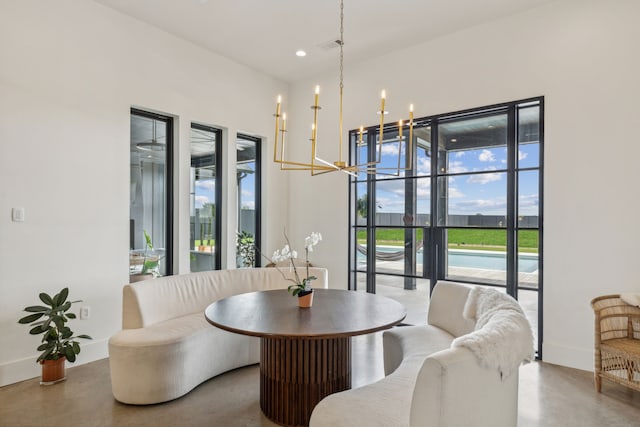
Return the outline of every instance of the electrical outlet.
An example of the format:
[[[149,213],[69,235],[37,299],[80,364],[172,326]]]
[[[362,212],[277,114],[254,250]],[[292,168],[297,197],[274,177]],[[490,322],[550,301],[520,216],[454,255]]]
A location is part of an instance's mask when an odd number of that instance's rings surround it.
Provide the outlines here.
[[[88,306],[84,306],[80,308],[80,319],[89,319],[90,317],[90,307]]]

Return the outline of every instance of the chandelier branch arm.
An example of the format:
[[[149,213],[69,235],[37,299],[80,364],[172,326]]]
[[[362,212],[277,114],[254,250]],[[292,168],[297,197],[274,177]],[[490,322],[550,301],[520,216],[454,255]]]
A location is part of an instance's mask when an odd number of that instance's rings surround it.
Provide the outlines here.
[[[382,90],[380,108],[380,121],[377,141],[373,150],[374,154],[374,160],[358,164],[348,164],[343,158],[344,144],[344,121],[343,117],[344,83],[344,0],[340,0],[340,39],[336,42],[339,46],[339,114],[338,161],[329,162],[318,157],[317,153],[318,141],[317,137],[318,129],[318,117],[320,108],[319,101],[319,86],[316,86],[314,104],[310,107],[313,111],[313,121],[311,135],[311,151],[310,162],[295,161],[285,160],[286,144],[286,114],[281,113],[281,97],[278,96],[275,117],[274,162],[280,165],[280,170],[309,170],[312,176],[338,171],[357,177],[358,173],[379,173],[387,175],[382,171],[396,171],[395,177],[403,170],[409,170],[413,168],[413,105],[410,109],[409,130],[409,139],[404,143],[402,120],[398,125],[399,134],[397,144],[397,162],[390,163],[391,159],[387,157],[383,158],[384,130],[384,116],[388,113],[385,109],[386,93]],[[403,168],[402,159],[403,145],[405,154],[405,164]],[[362,127],[360,127],[360,144],[362,142]]]

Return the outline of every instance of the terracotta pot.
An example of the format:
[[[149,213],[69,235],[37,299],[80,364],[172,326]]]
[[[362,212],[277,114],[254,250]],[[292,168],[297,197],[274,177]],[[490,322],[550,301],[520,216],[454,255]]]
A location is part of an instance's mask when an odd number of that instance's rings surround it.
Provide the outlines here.
[[[308,308],[312,307],[313,299],[313,290],[310,291],[302,292],[301,291],[298,295],[298,306],[301,308]]]
[[[56,360],[45,360],[40,362],[42,366],[42,376],[40,384],[43,385],[50,385],[62,381],[66,379],[65,372],[65,364],[66,358],[62,357]]]

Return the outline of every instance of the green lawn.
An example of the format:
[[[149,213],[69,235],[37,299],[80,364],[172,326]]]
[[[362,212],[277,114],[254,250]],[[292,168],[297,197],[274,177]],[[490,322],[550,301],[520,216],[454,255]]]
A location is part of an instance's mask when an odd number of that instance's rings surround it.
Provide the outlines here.
[[[447,231],[449,248],[471,249],[504,251],[506,246],[506,232],[502,230],[491,230],[466,228],[468,229],[449,229]],[[379,229],[376,233],[376,241],[378,245],[400,246],[404,246],[404,230],[398,229]],[[538,230],[521,230],[519,233],[519,251],[537,253],[538,251]],[[358,242],[364,244],[366,240],[366,235],[364,230],[359,230],[357,236]],[[416,240],[422,240],[422,230],[416,230]]]

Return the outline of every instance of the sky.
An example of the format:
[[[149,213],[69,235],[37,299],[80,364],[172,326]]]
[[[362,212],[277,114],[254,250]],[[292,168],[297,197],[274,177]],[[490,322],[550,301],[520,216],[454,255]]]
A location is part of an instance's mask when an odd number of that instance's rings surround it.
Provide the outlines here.
[[[207,203],[214,203],[215,199],[215,181],[214,177],[209,179],[201,179],[195,182],[195,208],[198,209],[203,207]],[[242,181],[242,189],[239,196],[242,209],[255,209],[255,174],[248,174]]]
[[[448,173],[484,172],[480,174],[443,177],[439,179],[447,180],[448,193],[447,197],[449,214],[458,215],[506,215],[506,166],[506,147],[490,147],[478,149],[448,152]],[[389,180],[387,181],[378,181],[376,205],[379,213],[403,213],[404,209],[405,182],[401,180]],[[539,198],[537,171],[523,171],[519,173],[518,203],[519,215],[538,215]],[[426,214],[430,213],[430,178],[428,176],[416,180],[417,202],[417,212]],[[539,144],[519,144],[519,168],[538,167],[539,155]],[[429,175],[431,158],[425,155],[424,150],[418,149],[417,169],[416,176]],[[387,144],[383,154],[383,161],[396,156],[397,146],[393,149],[392,144]],[[358,194],[365,194],[366,184],[358,184]]]
[[[448,182],[448,212],[453,215],[506,215],[506,147],[490,147],[479,149],[449,152],[448,161],[448,172],[453,173],[482,172],[482,174],[444,177]],[[405,184],[403,180],[378,181],[376,204],[379,213],[404,213],[404,204]],[[519,173],[518,215],[539,215],[538,171],[524,171]],[[423,149],[418,149],[418,154],[416,175],[425,177],[416,179],[417,203],[417,212],[426,214],[430,212],[430,159]],[[195,207],[200,208],[207,203],[212,203],[215,199],[215,179],[202,179],[195,183]],[[520,144],[518,164],[519,168],[538,167],[539,159],[539,144]],[[242,209],[255,209],[255,176],[249,173],[242,181],[242,188],[239,196]],[[385,144],[383,152],[383,165],[397,164],[397,144]],[[358,195],[366,193],[366,184],[358,184]]]

